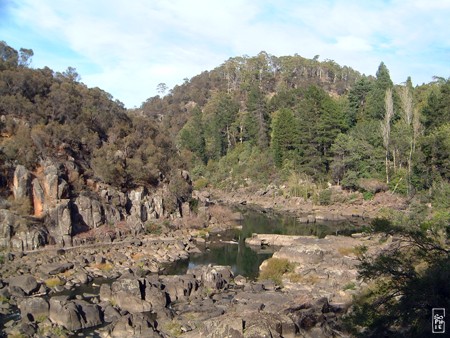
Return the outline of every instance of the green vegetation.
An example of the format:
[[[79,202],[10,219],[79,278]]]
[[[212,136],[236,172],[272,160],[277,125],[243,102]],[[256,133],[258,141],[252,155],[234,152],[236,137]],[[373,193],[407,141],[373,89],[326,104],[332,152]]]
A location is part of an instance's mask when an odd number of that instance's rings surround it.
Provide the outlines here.
[[[32,171],[38,169],[43,159],[62,163],[64,159],[70,158],[80,175],[66,178],[69,184],[70,196],[76,195],[85,190],[88,179],[109,184],[123,191],[139,186],[152,189],[163,180],[173,187],[169,193],[174,194],[181,193],[175,197],[183,201],[190,192],[179,182],[178,169],[184,169],[183,162],[171,138],[162,122],[125,109],[122,103],[113,99],[111,95],[98,88],[89,88],[80,81],[75,69],[70,67],[64,73],[55,72],[48,68],[38,69],[29,68],[29,61],[33,53],[18,53],[4,42],[0,42],[0,116],[0,149],[1,197],[7,199],[12,194],[8,189],[14,167],[18,164],[22,164]],[[11,209],[22,215],[28,215],[32,209],[29,201],[11,201]],[[20,58],[27,58],[26,62]]]
[[[183,332],[182,329],[181,323],[175,320],[171,320],[173,321],[168,321],[163,324],[163,331],[168,333],[171,337],[177,337],[181,336]]]
[[[343,291],[351,290],[354,290],[356,288],[356,284],[353,282],[349,282],[351,283],[347,283],[345,286],[344,284]]]
[[[431,309],[437,307],[448,308],[450,304],[450,286],[448,282],[450,275],[450,249],[448,245],[450,218],[448,214],[444,219],[434,219],[418,226],[412,218],[404,220],[401,225],[384,219],[378,219],[373,222],[373,230],[398,236],[399,240],[398,244],[374,256],[367,255],[363,250],[360,254],[359,278],[370,283],[369,288],[356,299],[351,313],[347,316],[346,321],[348,328],[354,335],[367,337],[394,336],[405,336],[424,337],[429,336],[430,328]]]
[[[66,283],[63,280],[58,277],[55,277],[47,279],[44,282],[47,287],[52,288],[58,286],[64,285]]]
[[[270,258],[265,263],[261,271],[259,276],[259,280],[265,280],[269,279],[274,281],[277,285],[282,285],[282,278],[285,273],[292,272],[295,266],[286,259]]]
[[[161,224],[154,222],[147,222],[145,225],[145,232],[146,234],[159,235],[162,233],[162,228]]]

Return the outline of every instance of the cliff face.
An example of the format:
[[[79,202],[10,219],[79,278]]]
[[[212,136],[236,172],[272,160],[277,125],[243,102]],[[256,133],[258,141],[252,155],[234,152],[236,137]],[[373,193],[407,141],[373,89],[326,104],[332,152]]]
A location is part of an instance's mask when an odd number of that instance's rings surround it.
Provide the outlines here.
[[[189,210],[188,202],[182,202],[168,192],[168,184],[160,183],[152,192],[143,186],[126,192],[122,192],[111,186],[101,182],[96,182],[90,179],[86,180],[82,186],[75,187],[74,181],[80,182],[80,174],[75,163],[70,161],[59,163],[49,160],[44,160],[32,173],[21,165],[16,165],[10,188],[12,194],[10,203],[4,209],[0,209],[0,249],[9,249],[14,251],[31,250],[47,244],[55,244],[61,246],[77,245],[83,242],[83,234],[102,227],[112,229],[114,236],[126,233],[137,233],[144,229],[145,223],[162,218],[175,218],[182,217],[182,213]],[[179,177],[190,185],[189,173],[179,170]],[[165,206],[168,204],[177,206],[169,211]],[[111,240],[110,234],[107,240]]]

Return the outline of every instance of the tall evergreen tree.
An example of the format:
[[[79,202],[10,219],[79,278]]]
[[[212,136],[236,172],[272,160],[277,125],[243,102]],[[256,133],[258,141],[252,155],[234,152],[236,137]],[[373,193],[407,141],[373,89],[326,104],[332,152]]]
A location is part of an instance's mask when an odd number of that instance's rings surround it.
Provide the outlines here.
[[[389,71],[385,64],[382,61],[377,71],[376,75],[376,79],[374,82],[367,98],[367,116],[370,118],[379,120],[383,119],[385,111],[384,103],[385,101],[385,94],[387,89],[393,89],[393,83],[390,77]]]
[[[299,137],[298,130],[298,124],[293,112],[289,109],[282,109],[276,113],[272,121],[272,141],[271,145],[275,163],[277,167],[282,167],[284,161],[290,159],[295,161],[298,156]]]
[[[355,125],[357,121],[365,118],[367,113],[367,98],[369,94],[372,87],[373,81],[366,77],[361,77],[351,89],[348,95],[349,105],[349,125],[351,126]]]
[[[267,148],[269,143],[268,134],[268,114],[267,107],[264,96],[260,89],[258,87],[254,87],[248,92],[247,103],[247,108],[248,112],[247,117],[245,122],[246,128],[249,132],[250,139],[254,140],[258,146],[262,149]]]

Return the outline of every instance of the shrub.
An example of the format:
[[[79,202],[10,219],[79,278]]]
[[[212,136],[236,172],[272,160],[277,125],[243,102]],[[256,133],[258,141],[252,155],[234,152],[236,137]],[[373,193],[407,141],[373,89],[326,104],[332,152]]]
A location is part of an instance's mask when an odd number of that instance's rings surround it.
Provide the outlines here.
[[[372,200],[374,196],[374,194],[373,193],[369,191],[365,191],[364,193],[363,191],[363,198],[365,201]]]
[[[111,271],[113,269],[113,265],[110,263],[95,263],[90,265],[92,266],[90,267],[98,269],[102,271],[107,272]]]
[[[359,188],[367,192],[374,194],[379,193],[377,192],[387,191],[388,187],[385,183],[377,179],[371,178],[360,178],[358,182]]]
[[[319,280],[320,278],[315,274],[311,274],[303,275],[295,273],[290,273],[288,277],[290,282],[294,283],[298,283],[303,284],[312,285],[316,284]]]
[[[204,178],[205,177],[201,177],[199,178],[193,182],[193,189],[196,190],[200,190],[207,187],[209,183],[208,179]]]
[[[329,205],[331,204],[332,190],[328,189],[324,189],[326,190],[321,190],[318,195],[318,204],[321,205]]]
[[[198,210],[200,202],[199,199],[193,198],[192,197],[189,201],[189,207],[192,212],[196,214],[198,213]]]
[[[407,173],[406,169],[402,168],[398,169],[396,173],[395,172],[389,183],[389,188],[393,193],[397,193],[402,195],[406,195],[408,192]]]
[[[356,284],[354,282],[351,282],[347,283],[345,286],[344,284],[343,291],[350,290],[354,290],[356,288]]]
[[[60,286],[65,284],[65,282],[58,277],[54,277],[46,280],[45,281],[46,286],[50,288],[57,287],[55,286]]]
[[[288,272],[292,272],[294,268],[294,264],[290,263],[287,259],[269,258],[265,263],[261,271],[259,276],[259,280],[264,280],[269,279],[274,281],[277,285],[282,285],[282,275]]]
[[[169,336],[176,337],[180,337],[183,332],[180,323],[174,320],[167,322],[163,325],[163,331],[165,331],[171,335]]]
[[[339,253],[344,256],[353,255],[355,255],[357,250],[355,247],[339,247],[338,250]]]
[[[286,184],[289,196],[294,197],[302,197],[305,201],[312,196],[316,190],[316,186],[310,177],[306,175],[299,175],[298,173],[292,172],[288,178]]]
[[[147,234],[160,235],[162,232],[162,228],[160,224],[152,222],[147,222],[145,225],[145,233]]]

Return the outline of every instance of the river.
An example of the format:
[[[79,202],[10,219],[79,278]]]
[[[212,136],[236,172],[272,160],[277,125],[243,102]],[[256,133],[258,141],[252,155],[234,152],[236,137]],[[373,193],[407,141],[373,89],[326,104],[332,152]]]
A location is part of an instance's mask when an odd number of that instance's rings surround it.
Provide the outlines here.
[[[238,211],[243,215],[240,221],[240,229],[234,229],[211,235],[207,242],[203,247],[199,245],[202,250],[202,254],[192,255],[188,260],[180,261],[167,268],[165,274],[185,274],[188,269],[200,265],[230,265],[235,275],[241,275],[248,278],[253,279],[257,278],[259,271],[259,267],[262,262],[272,256],[274,248],[270,248],[256,251],[245,245],[245,238],[252,236],[253,233],[266,234],[301,235],[310,235],[322,238],[329,234],[340,235],[348,235],[355,232],[360,231],[361,220],[353,220],[334,222],[318,222],[310,224],[300,223],[297,216],[264,211],[246,208],[243,208]]]

